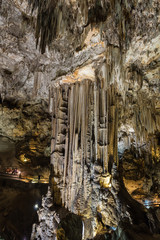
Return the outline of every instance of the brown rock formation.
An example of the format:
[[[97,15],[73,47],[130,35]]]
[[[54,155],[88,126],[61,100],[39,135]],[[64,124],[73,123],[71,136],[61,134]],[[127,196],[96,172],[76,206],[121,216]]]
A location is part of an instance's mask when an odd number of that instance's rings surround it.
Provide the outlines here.
[[[146,195],[158,196],[159,182],[159,174],[157,170],[159,165],[160,102],[159,62],[160,42],[159,28],[160,18],[159,14],[160,4],[158,0],[115,1],[109,0],[70,0],[64,1],[44,0],[12,0],[2,1],[0,22],[2,39],[1,46],[1,66],[0,89],[2,110],[0,127],[1,135],[14,140],[21,149],[16,156],[20,156],[24,154],[33,160],[33,164],[38,165],[46,151],[50,133],[50,126],[52,127],[51,142],[51,174],[50,181],[51,189],[44,200],[42,208],[39,212],[39,225],[35,225],[32,234],[32,239],[54,239],[58,230],[57,238],[67,239],[64,229],[60,223],[61,215],[56,208],[56,205],[65,207],[74,215],[82,216],[82,239],[91,239],[109,227],[116,227],[124,217],[133,225],[145,223],[152,232],[159,232],[159,224],[153,213],[149,212],[138,203],[131,198],[123,184],[123,171],[124,173],[124,181],[129,192],[135,194],[132,189],[140,192],[136,195]],[[134,181],[139,181],[140,187],[132,187]],[[115,238],[127,236],[116,233]],[[23,143],[27,139],[29,143],[26,148]],[[36,49],[36,44],[42,54]],[[18,106],[13,105],[17,100]],[[73,218],[73,222],[80,221]],[[52,119],[47,112],[48,108]],[[122,156],[122,162],[118,162]],[[142,187],[142,179],[145,183]]]

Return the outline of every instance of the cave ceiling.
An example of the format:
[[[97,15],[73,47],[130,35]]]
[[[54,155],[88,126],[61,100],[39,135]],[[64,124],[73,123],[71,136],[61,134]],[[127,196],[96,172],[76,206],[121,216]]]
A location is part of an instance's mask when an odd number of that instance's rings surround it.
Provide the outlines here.
[[[121,1],[115,0],[58,0],[0,0],[0,7],[0,142],[4,143],[5,139],[14,144],[15,157],[13,157],[13,164],[23,162],[24,157],[31,162],[32,170],[43,168],[42,175],[51,163],[53,167],[50,178],[52,190],[55,194],[54,201],[61,204],[75,214],[81,215],[87,219],[93,218],[95,211],[101,212],[103,225],[116,226],[119,215],[119,210],[107,212],[104,207],[107,196],[110,206],[114,201],[111,195],[97,189],[113,186],[117,187],[117,182],[111,179],[113,162],[119,165],[119,159],[123,161],[123,169],[125,173],[124,181],[130,194],[145,196],[152,190],[154,197],[160,189],[159,165],[160,155],[160,13],[160,0],[130,0]],[[89,209],[90,194],[94,188],[93,208]],[[0,149],[0,157],[2,162],[7,161],[4,152]],[[92,228],[93,237],[97,230],[93,228],[97,220],[93,220]],[[81,185],[87,186],[83,192]],[[80,182],[75,187],[75,181]],[[94,183],[90,185],[91,178]],[[99,199],[99,205],[95,202]],[[39,174],[40,170],[35,173]]]
[[[143,5],[141,1],[127,1],[121,4],[117,1],[64,1],[52,1],[48,0],[47,2],[30,0],[26,1],[15,0],[11,1],[1,2],[1,74],[0,82],[1,101],[20,102],[20,107],[24,106],[24,102],[39,102],[43,101],[48,104],[50,96],[51,88],[66,83],[70,84],[79,81],[87,79],[93,81],[97,78],[106,74],[105,63],[110,68],[111,76],[109,80],[110,84],[116,84],[119,96],[119,136],[121,137],[124,131],[129,135],[136,135],[139,141],[140,136],[144,136],[142,141],[146,141],[146,137],[150,134],[154,134],[159,132],[159,114],[160,104],[159,93],[160,89],[159,76],[160,67],[159,64],[160,43],[159,26],[159,1],[153,1],[151,5],[147,0]],[[10,137],[12,129],[9,134],[3,125],[1,129],[1,134]],[[15,134],[12,135],[18,138],[20,134],[23,138],[25,133],[20,132],[21,125]],[[2,125],[8,123],[4,119]],[[6,112],[11,110],[3,108]],[[23,127],[23,131],[28,132]],[[47,112],[47,106],[44,107]]]

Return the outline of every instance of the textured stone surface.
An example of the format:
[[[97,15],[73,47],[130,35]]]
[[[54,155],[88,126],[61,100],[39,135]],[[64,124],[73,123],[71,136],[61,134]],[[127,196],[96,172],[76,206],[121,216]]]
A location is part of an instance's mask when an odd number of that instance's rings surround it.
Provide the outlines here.
[[[30,239],[32,229],[32,225],[36,220],[36,223],[38,219],[35,207],[34,209],[35,203],[40,205],[43,194],[46,194],[47,190],[47,186],[39,187],[32,184],[26,185],[26,183],[22,182],[7,180],[0,178],[0,200],[1,204],[0,209],[0,233],[1,239]]]
[[[2,0],[0,24],[1,31],[0,80],[0,89],[2,110],[0,126],[1,135],[5,136],[17,141],[25,141],[29,135],[29,146],[31,153],[35,152],[32,144],[42,147],[41,156],[46,151],[45,146],[49,136],[50,124],[52,125],[51,144],[51,189],[55,203],[62,205],[71,211],[83,217],[83,239],[92,238],[108,226],[117,226],[120,218],[127,217],[131,223],[134,219],[132,208],[140,212],[140,220],[144,219],[144,209],[135,203],[129,196],[121,183],[122,179],[122,172],[117,171],[113,162],[118,165],[118,153],[121,157],[126,150],[132,154],[122,158],[125,171],[125,182],[131,180],[140,180],[141,193],[146,194],[151,191],[156,194],[159,186],[159,175],[158,170],[159,162],[160,102],[159,62],[160,44],[159,26],[160,20],[159,12],[160,4],[158,0],[130,1],[94,0],[62,1],[46,0],[48,1],[24,0]],[[56,234],[56,226],[52,228],[50,216],[54,223],[53,212],[44,200],[43,208],[39,212],[39,223],[34,230],[40,239],[49,239]],[[10,104],[16,100],[20,102],[20,108],[14,106],[14,111],[9,107],[4,105],[7,100]],[[47,113],[48,108],[52,119],[52,124]],[[147,175],[151,166],[153,172]],[[25,106],[24,102],[29,101],[29,106]],[[128,191],[130,191],[131,184],[129,182]],[[145,184],[141,186],[143,177]],[[33,12],[28,8],[28,2]],[[116,179],[119,173],[121,178]],[[140,166],[141,171],[136,172]],[[46,215],[48,220],[44,223]],[[138,156],[133,156],[133,151]],[[36,155],[40,151],[36,150]],[[138,189],[134,185],[134,190]],[[44,55],[40,54],[39,49]]]
[[[33,227],[31,239],[56,239],[56,234],[59,222],[60,222],[60,219],[57,213],[53,209],[51,212],[51,206],[53,205],[53,201],[50,190],[49,188],[46,196],[42,198],[42,208],[38,210],[38,213],[40,225],[38,226],[37,227],[35,223],[33,226]]]
[[[32,175],[33,176],[40,174],[48,178],[49,173],[50,153],[51,118],[47,111],[45,102],[38,102],[33,104],[33,102],[16,101],[12,99],[12,102],[5,99],[1,105],[0,116],[0,135],[2,139],[8,139],[14,146],[14,151],[11,151],[7,156],[7,150],[4,149],[0,150],[0,154],[1,162],[0,164],[3,169],[9,166],[15,166],[22,171],[22,176]]]

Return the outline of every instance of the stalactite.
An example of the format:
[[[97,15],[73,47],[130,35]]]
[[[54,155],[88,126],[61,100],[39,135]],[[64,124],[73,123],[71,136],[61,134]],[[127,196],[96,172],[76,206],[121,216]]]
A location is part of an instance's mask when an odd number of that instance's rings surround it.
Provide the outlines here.
[[[99,81],[92,82],[88,80],[84,80],[67,86],[61,85],[54,90],[53,105],[55,108],[53,113],[56,124],[53,122],[54,126],[53,127],[53,139],[55,139],[54,149],[52,149],[52,159],[53,169],[52,184],[60,189],[62,201],[62,204],[72,212],[84,214],[85,209],[82,205],[82,201],[86,205],[90,202],[92,187],[91,180],[105,182],[101,184],[109,188],[109,181],[106,174],[109,174],[109,166],[112,166],[113,162],[117,162],[117,134],[115,134],[117,127],[116,90],[113,85],[107,88],[103,81]],[[102,174],[102,178],[100,181],[96,176],[95,166],[99,166],[103,169]],[[64,95],[66,95],[66,106],[64,109]],[[63,142],[60,137],[63,133],[64,130]]]
[[[74,2],[70,1],[66,2],[61,0],[60,1],[52,0],[45,0],[47,1],[39,0],[28,0],[28,3],[31,8],[31,11],[37,10],[36,33],[36,44],[39,45],[41,52],[44,53],[47,46],[49,47],[54,39],[65,32],[69,32],[76,35],[77,34],[84,33],[83,32],[89,24],[93,25],[99,23],[104,22],[111,10],[111,6],[106,0],[100,1],[95,0],[91,1],[86,0]]]

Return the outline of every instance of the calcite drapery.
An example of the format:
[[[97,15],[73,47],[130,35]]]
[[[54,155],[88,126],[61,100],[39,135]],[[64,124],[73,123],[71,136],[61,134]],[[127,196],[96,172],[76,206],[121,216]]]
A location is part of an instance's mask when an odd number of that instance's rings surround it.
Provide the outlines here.
[[[56,85],[57,86],[50,91],[50,110],[52,113],[52,122],[51,163],[54,166],[51,174],[51,181],[53,193],[54,203],[61,204],[70,211],[79,215],[85,218],[84,223],[84,229],[86,220],[89,219],[92,230],[91,234],[94,236],[97,230],[94,229],[97,224],[97,209],[102,205],[103,198],[101,193],[102,189],[111,187],[111,170],[113,163],[118,164],[117,143],[117,135],[118,119],[116,87],[114,84],[108,85],[105,79],[100,80],[97,76],[97,80],[91,81],[93,80],[86,79],[69,84],[64,83]],[[108,223],[114,224],[111,219]],[[85,232],[85,238],[87,233]]]
[[[62,199],[62,204],[70,210],[75,212],[80,211],[81,213],[84,211],[83,207],[79,207],[75,202],[79,202],[78,196],[82,191],[82,196],[79,198],[84,198],[85,202],[89,201],[89,197],[92,190],[92,181],[96,181],[95,177],[96,167],[100,168],[101,174],[103,176],[108,176],[111,172],[112,163],[118,161],[117,150],[117,126],[116,91],[114,86],[107,87],[102,79],[94,82],[89,80],[86,80],[69,85],[65,84],[57,87],[53,92],[52,100],[53,122],[52,126],[53,128],[52,151],[51,163],[53,164],[53,176],[54,182],[62,194],[58,197]],[[86,185],[89,189],[87,190]]]
[[[63,80],[56,83],[50,92],[50,109],[52,113],[52,124],[53,130],[51,163],[53,164],[53,170],[51,174],[52,180],[52,188],[55,203],[61,204],[67,208],[72,212],[81,215],[84,219],[85,238],[87,238],[86,221],[89,219],[92,230],[93,237],[98,230],[97,213],[101,215],[102,221],[105,225],[116,226],[120,218],[126,216],[132,223],[133,217],[133,211],[128,209],[125,205],[127,201],[130,209],[132,208],[132,204],[136,206],[133,209],[137,208],[140,213],[142,221],[146,218],[142,208],[133,203],[123,186],[121,186],[121,180],[112,179],[113,175],[111,171],[114,162],[118,165],[117,143],[118,123],[118,113],[123,115],[124,111],[127,107],[128,96],[126,94],[129,88],[127,81],[129,74],[127,71],[123,71],[123,60],[120,49],[109,46],[106,52],[106,61],[95,70],[95,79],[91,80],[87,79],[68,82]],[[147,124],[144,130],[143,126],[143,117],[140,116],[133,121],[135,132],[137,139],[142,139],[144,132],[149,135],[150,129]],[[120,200],[121,190],[126,198],[123,204],[123,196]],[[138,119],[140,123],[140,130],[136,128]],[[136,110],[131,109],[136,117]],[[142,108],[145,103],[141,102]],[[148,107],[151,104],[149,99]],[[151,118],[150,122],[155,120]]]
[[[45,46],[51,46],[50,51],[42,56],[35,50],[33,32],[29,23],[27,29],[23,30],[21,23],[24,16],[29,20],[31,16],[27,11],[24,14],[24,9],[21,3],[28,1],[14,0],[2,1],[1,22],[3,31],[2,52],[3,57],[1,85],[5,92],[2,91],[2,100],[6,98],[10,95],[14,97],[33,98],[32,94],[32,88],[34,97],[46,98],[48,93],[47,89],[50,84],[60,76],[68,74],[78,68],[92,62],[95,70],[99,67],[95,58],[105,58],[109,70],[106,71],[108,76],[105,80],[105,84],[109,87],[107,80],[109,79],[110,83],[117,84],[118,91],[123,99],[120,103],[119,114],[119,124],[129,125],[131,132],[135,132],[133,138],[127,142],[135,141],[139,149],[144,140],[148,141],[148,134],[152,137],[154,133],[159,131],[158,95],[159,73],[158,69],[159,59],[158,31],[159,15],[159,0],[150,1],[146,0],[142,1],[82,0],[76,1],[70,0],[66,1],[42,0],[30,0],[30,2],[38,4],[38,17],[36,38],[39,39],[41,51],[44,52]],[[86,170],[78,175],[88,174],[92,184],[97,187],[97,195],[93,193],[92,198],[99,199],[99,194],[105,186],[110,186],[110,175],[105,173],[107,169],[110,173],[110,163],[113,161],[112,156],[113,149],[108,144],[106,147],[106,141],[113,143],[117,133],[114,132],[114,128],[110,122],[111,117],[106,118],[98,112],[110,111],[110,116],[114,115],[114,106],[109,108],[100,99],[106,99],[109,95],[104,92],[95,92],[95,98],[97,102],[95,109],[101,101],[101,107],[95,115],[97,119],[93,121],[95,126],[89,126],[89,120],[83,117],[87,111],[80,108],[76,102],[74,95],[74,85],[72,85],[67,96],[71,99],[68,104],[66,122],[62,129],[62,135],[57,134],[57,142],[62,144],[55,145],[56,150],[53,154],[56,159],[56,153],[61,163],[55,161],[56,174],[54,174],[53,181],[54,191],[58,193],[54,195],[56,202],[59,202],[64,183],[68,188],[69,196],[71,196],[71,186],[67,181],[68,174],[75,180],[72,170],[68,171],[68,163],[73,169],[78,169],[72,160],[77,158],[80,154],[74,143],[78,143],[81,149],[81,138],[83,139],[82,144],[83,155],[79,164],[81,165],[81,161]],[[77,117],[72,117],[72,111],[81,112],[78,116],[81,124],[85,130],[77,134],[76,127]],[[103,206],[109,198],[103,193],[102,198],[106,198],[102,206],[98,206],[99,211],[103,216],[103,222],[108,223],[103,213]],[[68,129],[68,122],[73,124],[72,130],[68,130],[68,144],[64,136],[65,134],[65,128]],[[95,159],[88,162],[88,149],[93,146],[92,152]],[[88,141],[84,141],[84,137],[92,130],[93,139],[87,137]],[[86,35],[91,30],[95,35],[85,41]],[[69,160],[63,167],[64,159],[60,157],[68,152],[65,158]],[[65,174],[61,181],[61,177],[59,173],[59,167],[62,173],[66,169]],[[67,197],[67,204],[74,201],[64,194],[63,198]],[[83,184],[86,188],[78,195],[83,197],[83,192],[87,192],[87,185]],[[96,159],[98,165],[92,164],[90,170],[87,167]],[[57,126],[55,132],[62,127],[58,119]],[[83,94],[84,86],[81,91],[81,97],[85,99],[87,94]],[[108,124],[108,129],[98,129]],[[96,176],[96,181],[92,179],[93,171]],[[100,56],[104,51],[106,47],[106,56]],[[106,150],[111,156],[109,159],[105,154]],[[93,30],[93,24],[98,34],[97,36]],[[103,78],[98,74],[96,80]],[[12,6],[11,11],[7,11],[10,7],[6,3]],[[52,45],[51,43],[54,37],[57,37]],[[108,130],[114,133],[112,134],[108,133],[105,135]],[[87,162],[84,161],[84,155],[87,159]],[[72,100],[76,103],[74,108]],[[91,174],[86,172],[93,170]],[[79,141],[75,140],[78,135]],[[95,42],[96,47],[92,48]],[[61,166],[56,168],[56,164]],[[114,218],[112,217],[111,226]],[[93,112],[93,118],[96,111]],[[97,142],[97,148],[95,143],[92,142]],[[156,103],[157,107],[153,107]],[[13,91],[8,91],[13,88]],[[99,160],[101,157],[103,161]],[[88,109],[88,103],[86,103]]]

